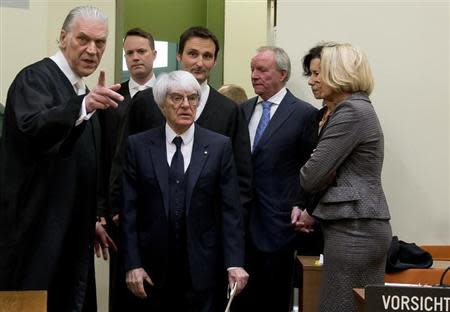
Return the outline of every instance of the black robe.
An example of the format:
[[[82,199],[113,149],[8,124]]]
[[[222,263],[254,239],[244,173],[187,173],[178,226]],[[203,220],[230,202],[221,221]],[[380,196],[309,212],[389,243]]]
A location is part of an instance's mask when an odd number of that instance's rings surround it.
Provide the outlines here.
[[[4,130],[0,148],[0,290],[21,290],[34,289],[48,290],[48,311],[79,311],[96,310],[95,305],[87,309],[85,301],[95,304],[93,272],[93,255],[92,244],[95,230],[95,211],[96,204],[100,130],[96,114],[78,126],[74,126],[79,114],[83,96],[77,96],[69,80],[52,60],[46,58],[25,68],[17,75],[8,92],[5,114]]]

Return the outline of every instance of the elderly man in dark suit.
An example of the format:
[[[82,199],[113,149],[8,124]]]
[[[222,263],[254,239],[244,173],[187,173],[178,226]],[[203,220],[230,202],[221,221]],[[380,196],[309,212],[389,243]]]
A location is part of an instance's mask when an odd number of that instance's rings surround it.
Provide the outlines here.
[[[249,284],[244,293],[237,311],[270,311],[285,312],[289,311],[294,265],[294,244],[295,232],[292,222],[296,222],[300,210],[298,208],[306,205],[306,200],[299,191],[298,171],[311,154],[316,138],[316,119],[317,109],[293,96],[285,87],[290,74],[290,60],[285,51],[277,47],[260,47],[251,61],[251,79],[257,97],[251,99],[241,106],[248,124],[251,142],[255,200],[249,218],[249,240],[247,250],[247,266],[250,276]]]
[[[244,233],[237,178],[230,139],[194,124],[194,119],[201,92],[200,86],[193,76],[185,71],[176,71],[169,74],[162,74],[154,86],[154,97],[167,121],[163,126],[128,137],[123,179],[123,199],[121,219],[123,230],[123,242],[127,284],[132,293],[144,299],[142,311],[223,311],[225,290],[221,281],[227,269],[229,284],[236,284],[238,293],[245,286],[248,276],[244,269]]]
[[[200,126],[229,137],[232,143],[239,181],[239,187],[244,213],[249,209],[251,197],[251,159],[249,138],[245,122],[236,104],[218,92],[207,83],[210,71],[214,68],[219,50],[219,42],[215,35],[205,27],[191,27],[180,36],[178,53],[177,57],[182,69],[187,71],[194,75],[203,90],[195,117],[195,122]],[[123,125],[121,140],[125,141],[127,135],[136,133],[160,126],[164,123],[164,118],[155,103],[152,90],[148,89],[138,93],[133,100]],[[121,171],[121,160],[125,143],[122,143],[117,152],[113,165],[111,198],[113,205],[117,202],[118,179]]]

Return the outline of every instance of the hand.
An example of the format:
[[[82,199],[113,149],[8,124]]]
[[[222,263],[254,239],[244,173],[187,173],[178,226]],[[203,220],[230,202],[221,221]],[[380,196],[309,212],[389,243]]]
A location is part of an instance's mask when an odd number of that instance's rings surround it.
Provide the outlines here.
[[[296,231],[308,233],[313,232],[316,221],[314,217],[310,216],[306,209],[302,210],[301,211],[299,207],[293,207],[291,214],[291,224],[294,225]]]
[[[240,293],[246,285],[248,281],[249,275],[243,268],[237,267],[239,268],[233,268],[228,270],[228,281],[231,288],[234,283],[236,283],[236,295]]]
[[[108,260],[108,250],[110,246],[112,247],[114,251],[117,251],[117,247],[114,242],[111,238],[107,233],[101,222],[103,221],[97,221],[96,224],[95,232],[94,247],[95,253],[98,258],[100,258],[102,253],[104,260]],[[100,251],[101,248],[101,253]]]
[[[97,109],[106,109],[110,107],[116,108],[118,106],[117,102],[120,102],[124,100],[123,96],[116,92],[120,89],[121,84],[115,84],[109,87],[105,87],[105,72],[101,69],[99,76],[98,82],[96,86],[86,95],[85,100],[86,112],[89,113]]]
[[[112,220],[116,226],[119,226],[119,214],[115,214],[114,216],[113,214]]]
[[[302,211],[302,212],[299,223],[301,232],[310,233],[314,231],[314,226],[317,222],[315,218],[310,215],[309,214],[306,209]]]
[[[148,282],[151,286],[155,286],[154,285],[151,279],[143,268],[136,268],[138,269],[134,269],[127,271],[126,276],[126,283],[129,290],[136,296],[143,299],[147,297],[147,293],[145,291],[144,286],[144,282]]]
[[[294,206],[292,209],[291,214],[291,223],[297,230],[297,228],[299,225],[301,213],[302,212],[300,208],[298,206]]]

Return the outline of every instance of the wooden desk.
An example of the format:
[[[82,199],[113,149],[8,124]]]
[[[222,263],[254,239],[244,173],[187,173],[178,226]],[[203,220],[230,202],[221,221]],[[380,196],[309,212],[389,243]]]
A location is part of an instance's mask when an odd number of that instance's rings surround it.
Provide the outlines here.
[[[308,312],[316,312],[319,300],[320,286],[321,276],[323,268],[314,264],[319,258],[315,256],[297,256],[297,262],[303,273],[303,281],[299,290],[299,311]],[[434,261],[432,267],[428,269],[410,269],[395,273],[390,273],[385,275],[385,283],[397,283],[420,284],[434,285],[439,283],[439,280],[445,269],[450,266],[450,261]],[[364,298],[364,289],[358,291],[354,291],[356,302],[361,311],[363,311],[364,300],[360,298]],[[450,284],[450,272],[448,272],[444,280],[444,284]]]
[[[0,312],[47,312],[47,291],[0,291]]]
[[[320,258],[316,256],[297,256],[297,262],[300,267],[300,269],[303,273],[303,278],[302,283],[299,288],[299,311],[308,312],[316,312],[317,310],[319,299],[320,285],[322,270],[322,266],[315,265],[315,262]]]
[[[428,252],[432,255],[433,260],[439,260],[450,261],[450,245],[421,245],[420,248],[421,248]]]
[[[450,261],[434,261],[432,267],[428,269],[408,269],[400,272],[394,273],[387,273],[385,276],[385,283],[402,283],[415,284],[434,285],[439,283],[441,276],[446,268],[450,266]],[[444,279],[444,283],[450,284],[450,273],[449,271]]]
[[[446,268],[450,266],[450,261],[434,261],[432,267],[428,269],[409,269],[396,273],[390,273],[385,275],[385,283],[396,283],[430,285],[434,285],[439,284],[440,279],[442,275]],[[364,306],[365,302],[365,290],[362,288],[354,288],[353,290],[355,301],[357,305],[359,312],[364,312],[365,310]],[[450,284],[450,272],[448,272],[445,277],[443,281],[444,284]]]

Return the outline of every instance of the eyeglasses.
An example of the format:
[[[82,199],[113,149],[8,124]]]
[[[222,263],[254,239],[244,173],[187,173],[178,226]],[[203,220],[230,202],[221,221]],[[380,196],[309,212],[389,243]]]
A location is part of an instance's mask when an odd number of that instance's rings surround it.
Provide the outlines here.
[[[185,96],[181,94],[175,93],[170,93],[172,94],[168,94],[168,96],[173,103],[177,106],[179,106],[183,103],[186,98],[190,106],[196,106],[198,103],[199,98],[198,94],[192,94]]]

